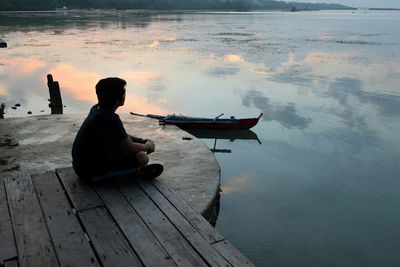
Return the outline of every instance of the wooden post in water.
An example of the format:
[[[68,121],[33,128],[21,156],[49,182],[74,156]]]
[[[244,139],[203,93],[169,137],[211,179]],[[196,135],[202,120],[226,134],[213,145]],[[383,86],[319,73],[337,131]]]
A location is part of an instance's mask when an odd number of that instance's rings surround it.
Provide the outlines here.
[[[0,119],[4,119],[5,109],[6,106],[3,102],[0,106]]]
[[[7,48],[7,44],[4,40],[0,39],[0,48]]]
[[[63,107],[60,89],[59,84],[57,81],[53,81],[53,78],[51,74],[48,74],[47,77],[49,92],[50,96],[49,103],[50,101],[49,106],[51,109],[51,114],[63,114]]]

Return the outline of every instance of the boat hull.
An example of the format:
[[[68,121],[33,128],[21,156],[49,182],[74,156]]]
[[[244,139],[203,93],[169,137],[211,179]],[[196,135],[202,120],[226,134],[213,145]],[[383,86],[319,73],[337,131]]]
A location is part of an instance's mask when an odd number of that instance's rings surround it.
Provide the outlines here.
[[[147,117],[159,120],[160,125],[175,125],[183,129],[201,129],[224,130],[248,130],[256,125],[263,114],[256,118],[234,119],[236,118],[224,119],[219,119],[218,117],[214,119],[206,118],[202,118],[179,116],[175,115],[163,116],[151,114],[143,115],[131,112],[132,115]]]
[[[161,120],[159,124],[164,124],[175,125],[183,129],[216,129],[221,130],[225,129],[230,130],[249,129],[255,126],[258,122],[260,118],[252,118],[248,119],[237,119],[229,120],[231,119],[205,120],[207,119],[199,120],[175,120],[169,119]]]

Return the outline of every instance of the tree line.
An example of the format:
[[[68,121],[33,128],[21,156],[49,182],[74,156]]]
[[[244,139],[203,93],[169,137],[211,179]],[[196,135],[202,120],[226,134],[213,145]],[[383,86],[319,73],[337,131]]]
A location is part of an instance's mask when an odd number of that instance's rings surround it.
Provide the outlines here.
[[[260,10],[292,10],[290,11],[305,10],[332,9],[348,9],[350,8],[339,4],[321,4],[309,3],[289,2],[269,0],[15,0],[11,1],[7,0],[0,0],[0,11],[24,11],[47,10],[53,10],[57,8],[67,7],[69,9],[144,9],[167,10],[235,10],[239,11]]]

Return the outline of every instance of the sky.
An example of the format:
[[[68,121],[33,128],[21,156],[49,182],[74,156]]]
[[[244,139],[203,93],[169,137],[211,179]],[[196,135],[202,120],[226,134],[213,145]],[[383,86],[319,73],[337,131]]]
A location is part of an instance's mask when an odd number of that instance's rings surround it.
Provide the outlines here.
[[[322,3],[329,3],[327,2],[337,3],[349,6],[356,7],[378,7],[383,8],[381,7],[390,8],[400,8],[400,1],[398,0],[296,0],[299,2],[303,2]]]

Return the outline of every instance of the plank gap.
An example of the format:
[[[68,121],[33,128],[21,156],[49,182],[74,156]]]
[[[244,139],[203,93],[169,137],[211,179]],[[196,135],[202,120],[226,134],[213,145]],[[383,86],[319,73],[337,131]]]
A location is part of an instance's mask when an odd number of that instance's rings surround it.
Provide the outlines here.
[[[123,234],[129,242],[133,250],[138,256],[145,266],[152,266],[156,267],[163,266],[167,267],[172,266],[177,266],[177,264],[166,250],[158,238],[153,233],[144,220],[138,213],[118,187],[114,181],[106,184],[98,185],[95,188],[101,198],[105,204],[107,209]],[[141,242],[136,242],[139,238]],[[134,224],[134,226],[129,224]]]
[[[170,222],[175,228],[183,237],[192,248],[208,265],[213,266],[231,266],[212,246],[200,233],[197,228],[193,226],[187,218],[183,216],[171,202],[162,194],[155,188],[154,184],[148,181],[138,181],[139,187],[145,194],[154,204]]]
[[[20,266],[59,266],[59,262],[47,227],[44,221],[43,212],[40,206],[39,201],[33,187],[32,181],[30,175],[22,175],[20,177],[6,180],[5,183],[6,191],[8,198],[12,224],[15,235],[18,253],[18,259]]]
[[[149,227],[145,221],[140,214],[133,206],[122,191],[120,190],[119,186],[117,186],[116,182],[113,182],[113,185],[115,188],[125,200],[138,216],[143,223],[143,225],[147,228],[149,232],[151,232],[160,245],[168,255],[168,256],[172,258],[170,254],[168,252],[164,247],[162,243],[153,232]],[[132,248],[136,254],[136,252],[132,246]],[[113,217],[116,222],[117,220]],[[143,264],[144,266],[146,265],[142,262]],[[117,226],[119,227],[118,223]],[[135,182],[136,184],[138,183],[136,182]],[[131,244],[129,245],[133,246]],[[122,229],[121,230],[123,233]],[[111,212],[110,213],[111,215]],[[142,261],[142,258],[141,260]]]
[[[190,243],[174,224],[159,208],[155,203],[138,184],[137,182],[122,181],[117,184],[120,191],[126,198],[130,205],[137,211],[139,215],[148,227],[152,233],[178,265],[183,266],[188,266],[192,265],[197,266],[205,266],[209,264],[200,256]]]
[[[56,255],[56,259],[58,263],[59,266],[62,266],[59,259],[59,254],[58,256],[57,252],[52,236],[50,232],[50,230],[48,226],[47,221],[45,218],[45,214],[43,210],[41,202],[37,194],[37,193],[36,189],[32,180],[32,175],[29,175],[29,179],[31,180],[33,191],[38,203],[39,203],[40,210],[43,218],[44,223],[46,227],[46,229],[50,238],[50,241],[53,247],[55,255]],[[40,174],[36,174],[34,175],[38,175]]]
[[[219,240],[214,242],[209,243],[212,245],[225,241],[227,240],[225,239],[221,239],[223,240]]]
[[[8,204],[9,203],[4,180],[1,180],[0,195],[0,213],[5,213],[6,219],[5,221],[1,221],[0,224],[1,230],[0,235],[2,238],[2,246],[0,256],[0,265],[3,265],[5,261],[11,260],[18,257],[18,249],[16,243],[16,239],[12,224],[10,208]],[[4,199],[4,204],[1,203],[2,199]],[[2,214],[0,214],[1,218],[4,218]],[[8,223],[7,221],[8,218]]]
[[[152,183],[154,186],[175,208],[196,230],[210,243],[221,241],[225,239],[202,215],[195,212],[183,199],[164,182],[160,180],[153,180]]]
[[[67,190],[66,189],[58,172],[56,171],[55,173],[57,178],[70,205],[72,210],[74,210],[74,215],[77,219],[83,231],[86,236],[86,240],[87,240],[97,260],[101,267],[104,267],[99,255],[90,239],[88,236],[87,230],[84,225],[81,219],[78,215],[78,211],[76,211],[75,206],[74,208],[73,202],[68,194]]]

